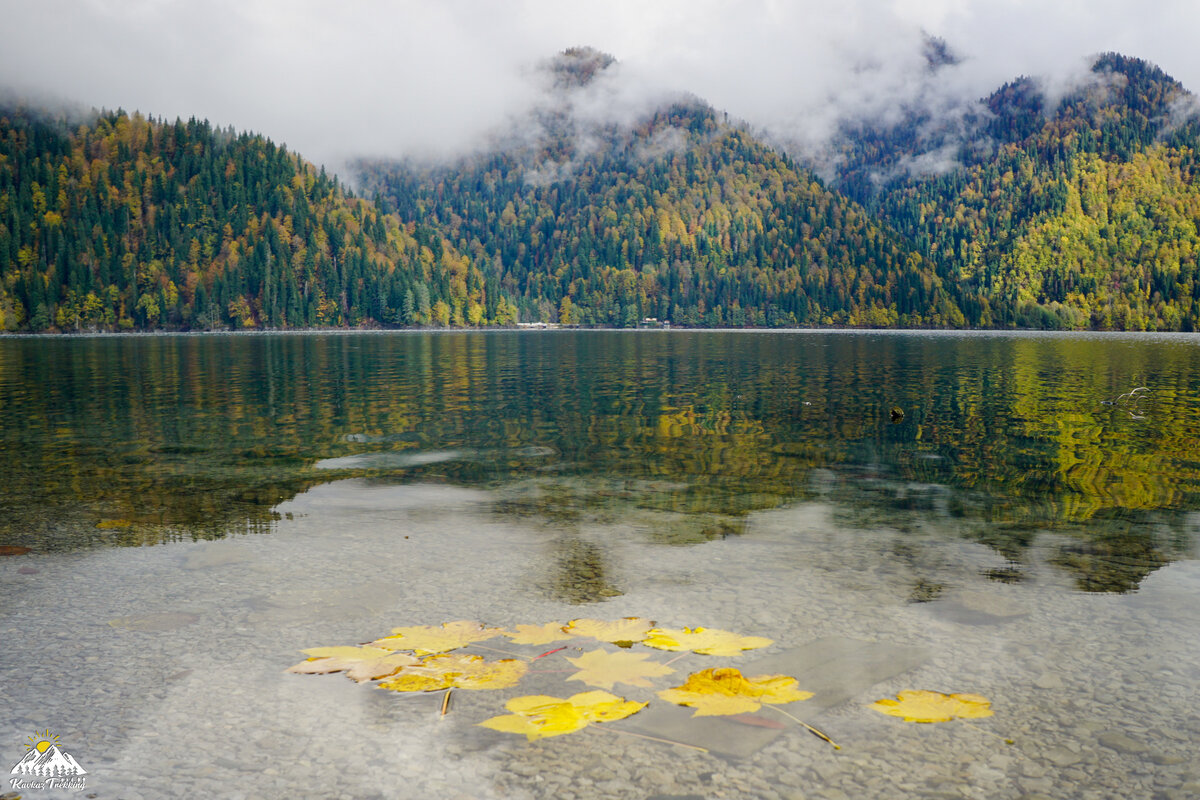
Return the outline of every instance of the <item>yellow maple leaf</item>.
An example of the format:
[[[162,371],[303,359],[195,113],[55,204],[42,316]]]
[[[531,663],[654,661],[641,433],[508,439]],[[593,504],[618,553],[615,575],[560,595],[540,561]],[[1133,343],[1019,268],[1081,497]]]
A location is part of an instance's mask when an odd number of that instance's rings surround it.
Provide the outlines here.
[[[519,713],[495,716],[478,725],[502,732],[525,735],[529,741],[574,732],[585,728],[589,723],[580,710],[557,698],[545,697],[545,701],[557,701],[556,704],[545,703],[543,713]]]
[[[305,674],[322,674],[345,671],[350,678],[359,683],[391,675],[403,667],[419,663],[418,659],[406,654],[369,646],[354,647],[352,646],[311,648],[301,651],[311,658],[291,667],[286,672]]]
[[[566,679],[582,681],[590,686],[610,689],[618,682],[634,686],[650,688],[652,684],[646,678],[662,676],[676,671],[660,662],[648,661],[649,653],[613,652],[598,649],[583,654],[579,657],[566,659],[581,670]]]
[[[695,716],[732,715],[757,711],[763,703],[780,704],[803,700],[811,698],[813,693],[797,689],[796,678],[782,675],[765,675],[747,678],[734,668],[713,668],[690,674],[683,686],[657,692],[659,697],[671,702],[696,708]]]
[[[417,626],[394,628],[391,636],[375,640],[371,645],[394,651],[413,651],[418,655],[427,655],[446,652],[463,647],[472,643],[493,638],[503,632],[498,628],[488,628],[477,622],[469,621],[444,622],[441,626]]]
[[[653,621],[637,617],[628,617],[615,621],[606,621],[586,619],[571,620],[565,628],[566,632],[574,636],[588,637],[610,643],[642,641],[653,626]]]
[[[727,631],[700,627],[692,628],[679,629],[651,629],[642,643],[651,647],[672,651],[691,651],[701,654],[721,656],[735,656],[746,650],[769,646],[774,641],[765,637],[743,636]]]
[[[574,695],[566,699],[542,695],[518,697],[507,702],[505,708],[512,713],[491,718],[477,724],[494,730],[525,735],[531,741],[542,738],[570,733],[581,729],[594,722],[605,722],[623,719],[641,710],[648,704],[629,701],[604,691],[592,691]]]
[[[949,721],[958,718],[985,718],[993,715],[988,698],[970,693],[944,694],[939,692],[923,690],[906,690],[898,693],[896,701],[886,697],[868,706],[882,713],[900,717],[909,722],[929,723]]]
[[[481,656],[468,654],[444,654],[431,656],[414,665],[404,667],[388,680],[379,684],[380,688],[401,692],[425,692],[453,688],[477,690],[508,688],[517,684],[528,668],[528,663],[514,659],[503,659],[487,663]]]
[[[525,645],[543,645],[572,638],[564,629],[562,624],[555,622],[540,625],[520,624],[515,626],[515,631],[501,631],[503,635],[510,638],[513,643]]]

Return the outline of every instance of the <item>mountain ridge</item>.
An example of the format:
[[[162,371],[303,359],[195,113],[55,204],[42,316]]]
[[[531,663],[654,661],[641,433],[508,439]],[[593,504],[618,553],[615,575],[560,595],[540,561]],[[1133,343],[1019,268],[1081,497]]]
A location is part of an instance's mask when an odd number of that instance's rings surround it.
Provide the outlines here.
[[[890,127],[846,127],[835,144],[840,164],[823,180],[815,164],[789,155],[689,94],[631,89],[612,56],[579,46],[543,63],[546,98],[486,150],[448,165],[424,166],[402,161],[358,161],[354,178],[373,201],[359,199],[335,178],[261,136],[114,112],[82,123],[14,110],[0,111],[0,330],[33,331],[510,325],[519,320],[630,327],[651,316],[685,326],[1025,327],[1029,328],[1193,330],[1200,321],[1197,147],[1196,98],[1149,62],[1112,53],[1096,57],[1090,78],[1049,107],[1035,79],[1018,77],[973,106],[938,119],[918,109]],[[931,73],[957,65],[957,54],[934,38],[926,46]]]

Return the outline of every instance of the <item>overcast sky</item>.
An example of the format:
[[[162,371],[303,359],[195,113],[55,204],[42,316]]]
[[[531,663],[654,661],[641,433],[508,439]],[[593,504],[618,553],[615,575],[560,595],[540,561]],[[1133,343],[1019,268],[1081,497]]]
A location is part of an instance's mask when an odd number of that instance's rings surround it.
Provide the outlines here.
[[[591,45],[618,58],[620,80],[650,96],[663,89],[687,90],[740,119],[798,142],[819,142],[838,117],[885,113],[918,96],[928,103],[977,98],[1019,74],[1052,76],[1051,87],[1081,74],[1087,56],[1112,49],[1153,61],[1192,89],[1200,88],[1200,4],[1193,0],[735,0],[602,0],[594,3],[565,0],[341,0],[0,0],[0,85],[97,107],[135,109],[161,116],[205,117],[222,126],[259,131],[313,159],[333,164],[344,156],[432,154],[463,151],[535,101],[537,82],[531,77],[537,62],[572,45]],[[966,60],[931,83],[921,61],[922,31],[941,37]]]

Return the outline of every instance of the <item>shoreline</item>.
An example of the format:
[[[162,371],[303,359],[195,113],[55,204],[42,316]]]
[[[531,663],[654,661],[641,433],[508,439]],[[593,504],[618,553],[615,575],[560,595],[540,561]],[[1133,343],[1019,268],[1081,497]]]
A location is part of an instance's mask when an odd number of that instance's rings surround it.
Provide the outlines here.
[[[594,333],[629,333],[662,334],[697,333],[865,335],[898,336],[1027,337],[1066,338],[1080,337],[1129,338],[1158,337],[1175,340],[1200,339],[1200,332],[1178,331],[1047,330],[1024,328],[1005,329],[997,328],[863,328],[841,327],[735,328],[682,327],[660,328],[576,327],[537,328],[504,327],[460,328],[304,328],[239,330],[42,332],[0,332],[0,340],[54,340],[231,337],[257,337],[326,335],[335,336],[368,335],[487,334],[513,333],[535,335],[589,332]]]

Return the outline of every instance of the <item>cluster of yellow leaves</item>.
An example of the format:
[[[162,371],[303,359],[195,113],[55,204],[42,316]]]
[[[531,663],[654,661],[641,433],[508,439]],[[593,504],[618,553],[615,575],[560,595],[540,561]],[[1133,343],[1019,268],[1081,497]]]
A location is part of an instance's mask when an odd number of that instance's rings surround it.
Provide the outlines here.
[[[512,713],[491,718],[478,725],[499,731],[526,735],[529,741],[575,732],[594,722],[605,722],[623,719],[641,710],[648,704],[629,701],[603,691],[589,691],[564,699],[551,696],[537,695],[514,698],[506,703],[505,708]]]
[[[691,674],[682,686],[657,692],[659,697],[674,703],[695,708],[694,716],[733,715],[757,711],[763,703],[780,704],[804,700],[812,697],[812,693],[797,689],[798,682],[795,678],[781,675],[762,675],[746,679],[736,668],[714,668]]]
[[[292,673],[319,674],[343,671],[356,682],[383,679],[379,688],[400,692],[427,692],[452,689],[491,690],[515,687],[528,670],[529,662],[511,658],[489,662],[477,655],[447,652],[502,635],[519,645],[544,645],[585,637],[626,647],[637,642],[659,649],[729,657],[772,644],[772,640],[701,627],[674,629],[653,627],[655,622],[635,616],[615,621],[576,619],[565,624],[517,625],[511,632],[469,621],[448,622],[440,626],[395,627],[391,635],[358,647],[320,647],[303,650],[308,659],[288,669]],[[690,674],[681,686],[656,692],[661,699],[695,709],[693,716],[735,715],[757,711],[764,704],[778,705],[809,699],[813,693],[799,689],[797,679],[784,675],[745,676],[736,668],[711,668]],[[521,734],[532,740],[574,732],[590,724],[627,718],[647,705],[597,690],[562,698],[543,695],[516,697],[506,703],[507,713],[479,724],[495,730]],[[563,656],[579,670],[566,679],[609,690],[617,683],[653,689],[650,679],[675,673],[671,666],[652,660],[648,653],[596,649],[575,657]],[[884,698],[868,707],[909,721],[926,723],[993,716],[988,699],[978,695],[909,690],[898,693],[896,700]],[[829,737],[800,722],[829,742]]]

